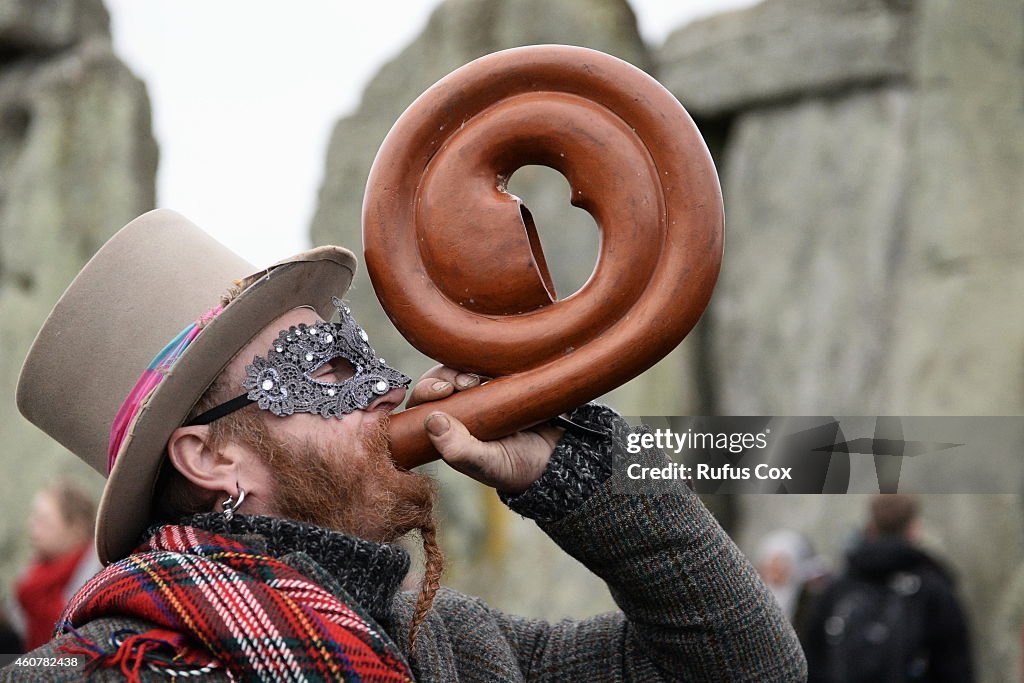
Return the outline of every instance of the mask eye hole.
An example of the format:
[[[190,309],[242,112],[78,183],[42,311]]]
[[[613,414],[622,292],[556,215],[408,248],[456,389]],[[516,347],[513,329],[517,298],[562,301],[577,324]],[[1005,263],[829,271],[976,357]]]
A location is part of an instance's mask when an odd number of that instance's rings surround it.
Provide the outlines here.
[[[326,362],[315,370],[311,375],[312,379],[324,382],[335,383],[340,383],[355,376],[356,372],[354,366],[346,359],[342,357],[337,357]]]

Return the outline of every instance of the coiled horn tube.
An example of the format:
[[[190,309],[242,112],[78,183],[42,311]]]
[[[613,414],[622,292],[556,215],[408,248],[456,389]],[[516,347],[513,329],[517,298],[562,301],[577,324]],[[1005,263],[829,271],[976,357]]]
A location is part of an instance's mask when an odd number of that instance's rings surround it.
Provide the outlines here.
[[[390,427],[392,452],[400,465],[410,468],[437,458],[421,423],[429,412],[443,410],[462,420],[478,439],[498,438],[559,415],[632,379],[669,353],[695,325],[707,305],[721,265],[724,220],[721,192],[712,159],[696,126],[674,96],[644,72],[616,58],[587,48],[535,45],[487,55],[451,73],[422,94],[397,121],[380,148],[369,175],[363,208],[363,236],[366,262],[375,291],[392,322],[414,347],[445,365],[495,378],[482,386],[394,415]],[[548,166],[564,174],[572,188],[571,203],[590,212],[601,232],[600,249],[594,273],[579,291],[563,300],[552,301],[551,282],[529,213],[505,189],[512,172],[530,163]]]

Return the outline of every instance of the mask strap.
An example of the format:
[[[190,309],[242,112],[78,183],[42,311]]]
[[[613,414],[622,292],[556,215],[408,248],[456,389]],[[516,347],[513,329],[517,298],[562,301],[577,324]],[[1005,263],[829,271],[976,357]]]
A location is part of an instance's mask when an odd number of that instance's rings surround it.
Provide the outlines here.
[[[243,394],[210,409],[181,425],[186,427],[191,426],[206,425],[227,415],[237,411],[255,402],[254,400],[248,398],[248,394]]]

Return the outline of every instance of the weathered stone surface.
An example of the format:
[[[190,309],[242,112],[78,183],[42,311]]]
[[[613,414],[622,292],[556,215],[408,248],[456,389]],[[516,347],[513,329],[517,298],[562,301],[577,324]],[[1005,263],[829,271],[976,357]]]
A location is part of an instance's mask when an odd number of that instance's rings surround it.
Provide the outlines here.
[[[724,271],[711,307],[707,343],[711,356],[712,406],[720,414],[1017,415],[1024,413],[1024,240],[1024,208],[1018,200],[1024,171],[1024,62],[1024,1],[906,3],[769,0],[762,5],[689,26],[674,34],[660,55],[659,71],[683,103],[726,133],[721,166],[727,219]],[[1020,642],[1006,643],[1010,631],[994,617],[1024,549],[1024,516],[1017,496],[925,496],[925,520],[933,542],[958,572],[971,623],[981,681],[1011,680],[998,662],[1020,661]],[[740,500],[741,543],[748,551],[771,528],[788,525],[809,533],[822,550],[838,559],[844,541],[862,525],[865,498],[756,496]],[[1004,473],[1014,478],[1017,462],[1007,461]]]
[[[948,0],[921,5],[920,38],[915,46],[915,80],[919,85],[911,141],[913,174],[911,178],[904,263],[886,390],[892,412],[1024,415],[1024,207],[1019,199],[1024,180],[1024,20],[1024,3],[1019,0],[991,0],[969,6]],[[996,620],[1015,567],[1024,557],[1021,500],[996,501],[983,497],[963,506],[949,537],[965,577],[964,590],[971,608],[983,681],[1011,681],[989,654],[1007,648],[1000,643],[1010,636],[1016,663],[1022,659],[1021,639],[1005,632]]]
[[[109,33],[109,16],[101,0],[0,0],[0,60],[5,60],[11,56],[26,53],[51,52],[68,47],[90,36]]]
[[[24,521],[33,492],[59,474],[76,478],[99,493],[102,479],[21,417],[15,405],[15,388],[22,361],[45,316],[76,273],[111,234],[130,219],[154,206],[157,148],[151,132],[149,102],[144,85],[113,55],[108,37],[99,35],[53,55],[26,57],[0,68],[0,349],[0,442],[0,468],[9,475],[0,479],[0,494],[6,514],[0,517],[0,574],[7,582],[25,555]],[[69,387],[66,406],[54,406],[54,410],[73,410],[76,402],[90,400]],[[106,24],[106,15],[102,8],[90,21]],[[81,349],[84,363],[99,349]],[[58,3],[69,8],[91,3]]]
[[[711,349],[719,409],[726,414],[877,414],[878,376],[890,344],[892,286],[897,273],[906,198],[910,96],[904,88],[876,89],[836,100],[813,100],[738,115],[734,124],[724,163],[723,191],[727,210],[727,240],[722,274],[711,307]]]
[[[1020,681],[1024,675],[1024,663],[1020,655],[1020,635],[1024,629],[1024,565],[1018,567],[1008,584],[1007,588],[1000,597],[990,651],[993,662],[992,670],[996,672],[1000,681]]]
[[[393,61],[384,66],[365,91],[359,110],[336,124],[328,152],[325,177],[312,230],[314,243],[341,243],[359,248],[362,199],[369,167],[384,136],[406,106],[443,75],[484,54],[523,44],[561,43],[585,46],[611,53],[642,68],[649,68],[650,58],[637,32],[635,18],[625,0],[568,0],[509,3],[498,0],[449,0],[438,7],[422,34]],[[602,583],[560,552],[554,552],[549,541],[534,526],[503,511],[494,494],[461,477],[443,475],[442,509],[447,522],[444,541],[453,558],[447,583],[483,597],[496,607],[552,618],[611,608],[612,604]],[[597,236],[593,220],[568,204],[569,187],[559,174],[546,169],[528,166],[514,174],[510,190],[524,198],[536,220],[560,296],[567,296],[585,281],[595,265]],[[413,351],[396,333],[378,306],[365,272],[359,274],[349,296],[381,355],[416,375],[433,364]],[[658,400],[652,400],[651,382],[626,388],[636,400],[634,411],[688,410],[697,395],[688,377],[658,385]],[[665,360],[659,372],[676,374],[685,350]],[[524,576],[535,586],[558,580],[558,592],[524,590]]]
[[[892,410],[933,414],[1024,414],[1024,206],[1020,199],[1024,172],[1024,0],[989,0],[968,6],[949,0],[922,4],[918,42],[915,46],[915,81],[919,84],[910,143],[913,168],[909,188],[906,246],[896,325],[889,386]]]
[[[718,15],[690,24],[670,35],[658,55],[659,78],[695,116],[713,116],[771,102],[837,92],[907,77],[910,67],[909,45],[913,26],[910,1],[864,0],[769,0],[746,10]]]

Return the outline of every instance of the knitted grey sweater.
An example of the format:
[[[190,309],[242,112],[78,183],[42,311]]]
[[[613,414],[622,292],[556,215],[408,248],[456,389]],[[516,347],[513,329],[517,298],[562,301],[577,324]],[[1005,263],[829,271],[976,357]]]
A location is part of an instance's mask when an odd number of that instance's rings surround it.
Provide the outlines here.
[[[694,495],[681,483],[662,495],[621,493],[612,478],[612,440],[568,431],[559,444],[545,473],[523,495],[503,498],[512,509],[534,519],[558,545],[606,581],[621,612],[554,624],[508,615],[492,609],[478,599],[442,588],[419,634],[416,655],[409,661],[417,681],[453,682],[586,681],[805,681],[806,663],[795,635],[752,567]],[[290,564],[344,600],[357,603],[387,632],[404,655],[416,595],[397,590],[410,562],[407,553],[395,546],[377,544],[287,520],[239,515],[229,523],[219,514],[206,514],[185,521],[213,532],[231,535]],[[113,615],[84,625],[78,632],[96,643],[106,643],[119,629],[148,630],[150,624]],[[0,672],[0,680],[81,680],[82,672],[66,667],[10,667]],[[573,414],[574,421],[622,436],[629,427],[609,409],[586,405]],[[61,657],[59,646],[71,636],[63,636],[29,654],[33,657]],[[662,454],[651,450],[632,459],[652,465],[665,461]],[[120,671],[102,668],[90,680],[121,680]],[[155,671],[143,671],[143,681],[165,678]],[[221,671],[201,680],[224,680]]]

